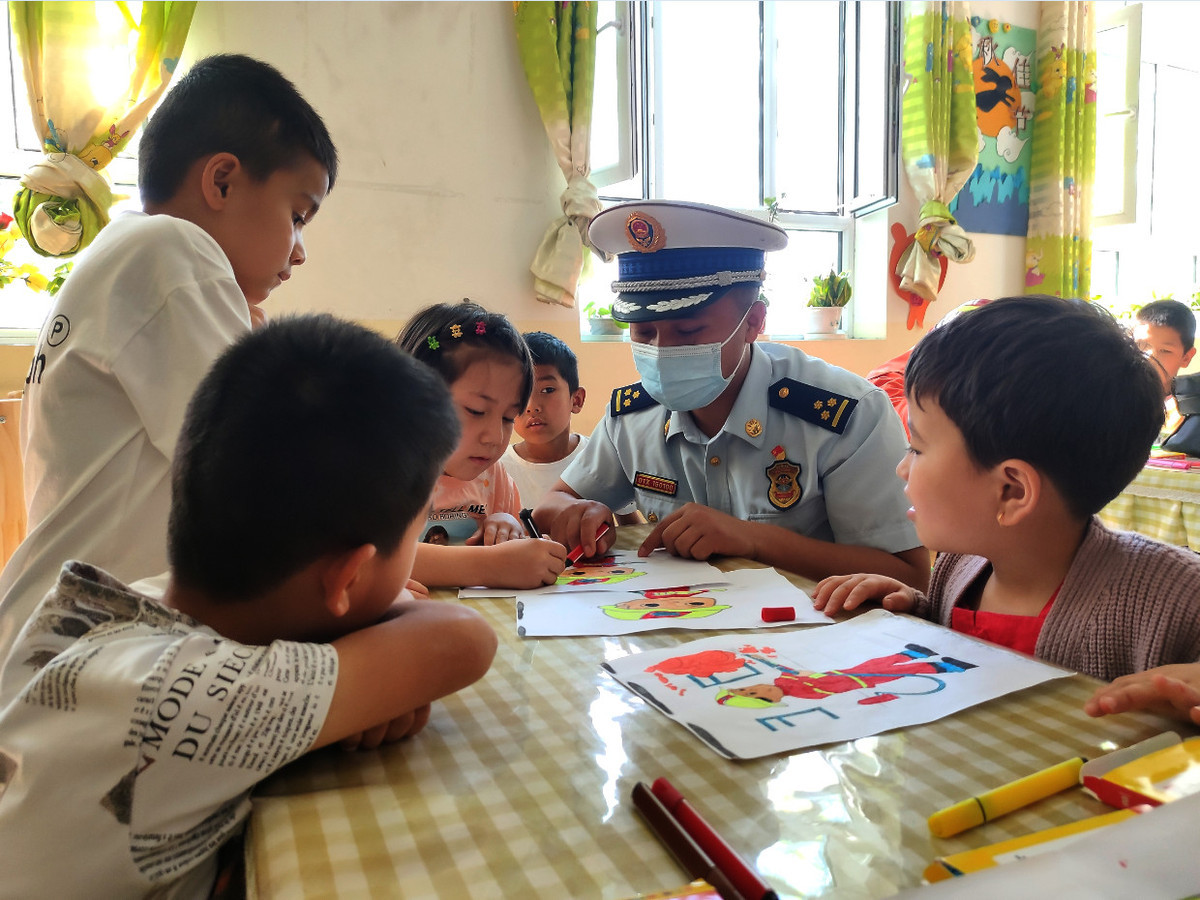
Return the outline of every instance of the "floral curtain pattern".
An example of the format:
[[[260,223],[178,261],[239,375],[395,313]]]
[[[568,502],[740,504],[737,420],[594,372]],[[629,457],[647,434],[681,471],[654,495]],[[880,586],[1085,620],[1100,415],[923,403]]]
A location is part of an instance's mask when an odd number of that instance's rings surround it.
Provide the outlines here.
[[[978,151],[969,3],[965,2],[906,3],[902,113],[901,150],[907,176],[920,204],[919,221],[911,240],[899,253],[895,272],[900,294],[910,303],[909,328],[922,324],[926,308],[937,296],[947,259],[964,264],[974,258],[974,246],[947,207],[975,169]]]
[[[1036,52],[1036,108],[1031,167],[1029,222],[1026,244],[1025,292],[1084,298],[1090,297],[1092,206],[1096,133],[1096,28],[1092,2],[1042,2]]]
[[[589,179],[591,124],[594,78],[597,11],[595,2],[514,2],[517,41],[525,73],[556,158],[568,185],[560,198],[563,214],[552,222],[543,237],[530,269],[535,279],[535,296],[541,301],[574,308],[576,290],[588,247],[587,228],[591,218],[601,209],[596,190]]]
[[[21,178],[22,188],[14,199],[14,215],[24,237],[43,256],[69,257],[85,247],[107,223],[113,198],[108,179],[101,171],[126,145],[162,95],[173,74],[190,26],[196,2],[142,2],[139,22],[125,2],[9,2],[10,17],[22,63],[33,123],[46,155]]]

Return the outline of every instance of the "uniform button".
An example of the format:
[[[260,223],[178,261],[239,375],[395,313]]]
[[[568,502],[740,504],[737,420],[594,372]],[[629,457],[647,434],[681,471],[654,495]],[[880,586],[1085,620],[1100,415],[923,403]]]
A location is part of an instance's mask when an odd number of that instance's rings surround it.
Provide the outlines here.
[[[654,513],[650,513],[647,517],[647,521],[652,524],[657,522],[659,517]]]
[[[710,457],[709,460],[710,465],[714,466],[718,466],[721,461],[719,456],[715,456]]]

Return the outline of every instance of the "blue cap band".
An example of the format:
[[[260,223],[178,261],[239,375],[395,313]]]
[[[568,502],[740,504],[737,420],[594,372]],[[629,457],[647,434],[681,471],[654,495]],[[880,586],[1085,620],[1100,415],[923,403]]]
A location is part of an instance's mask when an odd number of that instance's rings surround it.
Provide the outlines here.
[[[751,270],[761,271],[765,264],[765,252],[759,249],[728,247],[692,247],[688,248],[666,249],[651,253],[628,252],[618,255],[618,276],[621,282],[680,279],[711,275],[724,271],[738,272]]]

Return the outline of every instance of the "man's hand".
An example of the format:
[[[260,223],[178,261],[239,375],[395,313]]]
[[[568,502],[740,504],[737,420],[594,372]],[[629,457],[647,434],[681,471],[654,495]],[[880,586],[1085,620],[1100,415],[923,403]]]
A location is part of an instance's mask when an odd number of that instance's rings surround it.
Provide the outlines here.
[[[542,533],[563,544],[569,551],[582,544],[585,558],[591,558],[607,551],[615,542],[615,527],[597,542],[596,535],[604,524],[615,525],[612,512],[602,502],[586,500],[574,500],[561,508],[554,517],[548,532],[544,529]]]
[[[901,613],[910,611],[916,603],[917,594],[913,588],[893,578],[869,574],[832,575],[819,582],[813,594],[813,607],[832,617],[840,612],[854,610],[865,602],[878,600],[885,609]]]
[[[660,547],[677,556],[705,561],[712,555],[734,556],[756,559],[756,548],[751,537],[752,529],[742,520],[704,505],[689,502],[662,519],[645,539],[638,551],[639,556],[645,557]]]

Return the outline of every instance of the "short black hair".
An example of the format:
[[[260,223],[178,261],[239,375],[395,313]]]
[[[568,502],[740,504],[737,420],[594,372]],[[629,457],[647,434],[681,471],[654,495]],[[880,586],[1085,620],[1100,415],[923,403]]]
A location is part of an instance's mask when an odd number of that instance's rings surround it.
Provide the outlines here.
[[[1089,518],[1114,498],[1139,473],[1164,422],[1161,381],[1153,366],[1106,309],[1082,300],[1034,295],[1002,298],[937,326],[916,344],[904,373],[909,402],[935,401],[962,433],[968,452],[978,466],[989,469],[1006,459],[1021,459],[1036,467],[1054,484],[1075,516]]]
[[[377,333],[325,314],[280,319],[243,337],[223,353],[200,384],[189,405],[174,456],[168,540],[170,565],[177,580],[217,601],[248,600],[277,585],[319,557],[372,543],[383,556],[395,551],[406,529],[424,510],[436,480],[459,438],[459,424],[443,379]]]
[[[467,298],[458,303],[440,303],[425,307],[416,313],[395,339],[399,346],[440,373],[448,384],[453,384],[473,362],[489,354],[510,357],[520,365],[522,372],[520,407],[524,409],[532,393],[533,379],[533,364],[529,349],[520,333],[503,314],[490,312]]]
[[[330,191],[337,177],[338,155],[323,120],[286,77],[269,64],[244,55],[223,54],[206,57],[193,65],[169,91],[148,122],[139,143],[138,186],[144,203],[165,203],[178,191],[190,167],[198,160],[224,151],[235,154],[253,178],[263,182],[275,172],[296,165],[305,152],[327,170]]]
[[[1195,315],[1191,308],[1182,302],[1171,299],[1163,299],[1150,302],[1137,311],[1136,317],[1140,322],[1173,329],[1179,334],[1185,353],[1193,348],[1195,343],[1196,323]]]
[[[566,343],[554,335],[540,331],[526,332],[523,336],[530,352],[534,365],[552,365],[573,394],[579,387],[578,364],[576,355]]]

